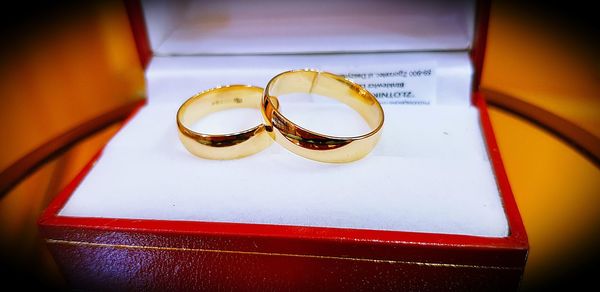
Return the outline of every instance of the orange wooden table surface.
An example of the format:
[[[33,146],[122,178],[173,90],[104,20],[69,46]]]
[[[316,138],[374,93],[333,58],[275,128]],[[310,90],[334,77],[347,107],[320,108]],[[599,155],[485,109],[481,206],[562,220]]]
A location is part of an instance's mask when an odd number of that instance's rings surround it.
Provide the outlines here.
[[[490,113],[509,178],[528,233],[530,244],[530,253],[524,278],[523,288],[552,288],[556,282],[570,282],[575,285],[594,282],[590,267],[600,257],[595,247],[600,244],[600,171],[598,164],[552,133],[520,118],[497,109],[492,109]],[[597,55],[598,45],[594,29],[586,26],[586,14],[578,15],[573,13],[587,9],[583,7],[563,7],[567,12],[527,3],[508,3],[498,1],[493,2],[482,84],[482,88],[504,93],[548,112],[579,128],[594,138],[594,147],[599,147],[600,127],[600,64]],[[568,127],[556,123],[554,127]]]

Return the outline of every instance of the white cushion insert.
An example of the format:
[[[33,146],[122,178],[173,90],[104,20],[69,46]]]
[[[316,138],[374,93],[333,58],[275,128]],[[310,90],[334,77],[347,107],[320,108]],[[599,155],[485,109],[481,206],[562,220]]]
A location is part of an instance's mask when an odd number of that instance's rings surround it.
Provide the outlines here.
[[[372,153],[360,161],[344,164],[326,164],[307,160],[290,153],[277,144],[254,156],[231,161],[215,161],[198,158],[187,152],[178,140],[175,117],[179,102],[161,102],[148,104],[112,139],[91,171],[72,195],[59,214],[65,216],[255,223],[461,234],[495,237],[508,236],[508,226],[491,166],[485,149],[476,108],[464,106],[385,106],[386,122],[381,140]],[[344,116],[344,110],[335,103],[286,103],[282,101],[286,114],[296,117],[298,123],[309,126],[331,124],[330,115]],[[213,117],[212,130],[231,131],[231,126],[217,121],[240,119],[239,111],[224,111]],[[246,113],[241,116],[248,118],[248,125],[260,122],[260,115]],[[334,125],[341,130],[355,128],[358,123],[348,122]]]

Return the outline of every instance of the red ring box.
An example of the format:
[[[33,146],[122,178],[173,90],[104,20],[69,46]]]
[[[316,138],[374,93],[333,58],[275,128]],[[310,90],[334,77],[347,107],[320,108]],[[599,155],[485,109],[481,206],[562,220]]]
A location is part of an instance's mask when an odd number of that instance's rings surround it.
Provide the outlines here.
[[[39,220],[39,225],[51,252],[72,287],[79,289],[205,290],[220,289],[261,290],[265,289],[436,290],[448,289],[471,290],[513,290],[518,287],[525,265],[528,249],[527,236],[501,160],[483,96],[475,90],[471,100],[478,113],[482,136],[497,187],[508,230],[506,236],[493,236],[360,228],[347,228],[319,226],[189,220],[176,220],[65,215],[61,213],[79,187],[88,177],[100,159],[109,159],[100,152],[52,202]],[[488,2],[478,2],[472,48],[467,50],[476,73],[473,88],[477,88],[484,53],[489,7]],[[141,58],[147,63],[157,55],[148,37],[144,19],[153,18],[144,14],[141,4],[135,1],[125,1]],[[129,119],[130,123],[140,118],[134,112]]]

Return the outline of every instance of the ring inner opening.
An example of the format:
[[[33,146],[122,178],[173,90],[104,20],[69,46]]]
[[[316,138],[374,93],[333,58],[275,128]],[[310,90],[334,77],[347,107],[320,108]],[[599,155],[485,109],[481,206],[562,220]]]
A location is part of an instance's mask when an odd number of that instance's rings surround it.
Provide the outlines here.
[[[280,110],[289,120],[302,127],[316,132],[334,136],[344,136],[349,137],[363,135],[375,129],[381,124],[382,116],[382,111],[374,97],[359,86],[344,80],[342,77],[327,73],[311,71],[297,71],[276,77],[272,82],[269,88],[269,95],[277,97],[282,103]]]
[[[262,118],[259,110],[262,93],[262,89],[250,87],[244,87],[240,86],[214,90],[207,92],[196,97],[188,105],[182,113],[181,122],[188,128],[196,132],[200,133],[223,134],[239,132],[253,128],[262,122]]]

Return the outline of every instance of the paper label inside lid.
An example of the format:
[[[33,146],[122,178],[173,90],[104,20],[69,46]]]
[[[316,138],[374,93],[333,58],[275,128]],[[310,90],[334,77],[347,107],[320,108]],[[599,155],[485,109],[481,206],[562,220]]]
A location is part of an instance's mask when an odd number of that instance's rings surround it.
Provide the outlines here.
[[[422,63],[401,65],[365,66],[350,68],[341,72],[345,77],[359,84],[369,91],[383,104],[431,105],[436,103],[436,66],[435,62],[424,62]]]

